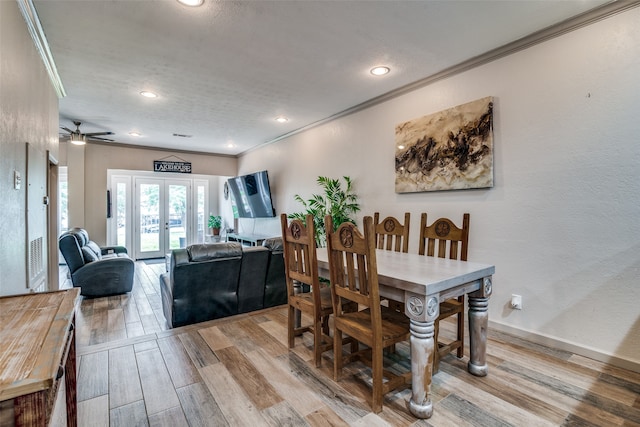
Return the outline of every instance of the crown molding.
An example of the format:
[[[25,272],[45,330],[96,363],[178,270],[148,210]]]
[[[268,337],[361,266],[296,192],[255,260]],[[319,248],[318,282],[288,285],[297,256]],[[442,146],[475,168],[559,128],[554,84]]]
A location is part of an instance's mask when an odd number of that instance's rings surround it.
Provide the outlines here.
[[[556,24],[533,33],[529,35],[443,70],[439,72],[374,98],[298,129],[289,132],[251,148],[237,155],[239,157],[268,145],[348,115],[361,111],[411,92],[443,79],[448,78],[523,50],[551,39],[581,28],[634,8],[640,6],[640,0],[612,0],[612,1]]]
[[[112,148],[135,149],[140,150],[166,152],[176,154],[203,155],[201,156],[218,157],[238,159],[238,155],[228,154],[223,154],[200,151],[189,150],[160,147],[141,145],[117,142],[111,142],[92,140],[88,140],[86,144],[82,146],[77,146],[75,147],[103,146],[108,146]],[[68,146],[72,145],[69,140],[61,138],[59,142]]]
[[[65,90],[59,75],[44,32],[32,0],[17,0],[17,2],[35,46],[42,60],[58,98],[62,98],[66,96]]]

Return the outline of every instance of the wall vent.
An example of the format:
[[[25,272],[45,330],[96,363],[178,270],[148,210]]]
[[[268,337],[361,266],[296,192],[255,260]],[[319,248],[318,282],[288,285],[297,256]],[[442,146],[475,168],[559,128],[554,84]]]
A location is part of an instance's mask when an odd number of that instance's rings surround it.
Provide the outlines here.
[[[40,291],[40,288],[44,286],[45,282],[45,278],[43,242],[43,237],[39,237],[31,241],[29,245],[29,288],[35,291]]]

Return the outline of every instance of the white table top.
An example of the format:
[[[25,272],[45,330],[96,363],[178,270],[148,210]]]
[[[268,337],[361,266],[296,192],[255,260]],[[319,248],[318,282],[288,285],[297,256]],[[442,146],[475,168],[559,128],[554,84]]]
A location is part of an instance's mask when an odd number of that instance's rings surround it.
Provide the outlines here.
[[[493,265],[413,254],[383,250],[377,250],[376,255],[379,284],[423,295],[433,295],[463,284],[475,281],[494,274],[495,269]],[[317,255],[319,268],[328,271],[328,258],[326,248],[317,248]]]

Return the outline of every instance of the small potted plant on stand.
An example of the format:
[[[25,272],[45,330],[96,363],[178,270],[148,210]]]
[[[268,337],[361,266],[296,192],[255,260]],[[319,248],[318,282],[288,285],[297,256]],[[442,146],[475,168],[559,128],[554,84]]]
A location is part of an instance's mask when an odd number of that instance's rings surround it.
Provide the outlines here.
[[[212,230],[212,234],[217,237],[220,233],[220,230],[222,222],[222,220],[221,216],[217,215],[210,215],[208,222],[208,227]]]

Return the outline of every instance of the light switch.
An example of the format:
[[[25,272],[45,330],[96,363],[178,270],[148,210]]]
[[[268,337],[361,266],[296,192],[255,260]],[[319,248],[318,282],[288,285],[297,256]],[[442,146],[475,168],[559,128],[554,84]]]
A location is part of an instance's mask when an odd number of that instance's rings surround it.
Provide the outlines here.
[[[21,187],[21,175],[19,171],[15,170],[14,171],[14,189],[19,190]]]

